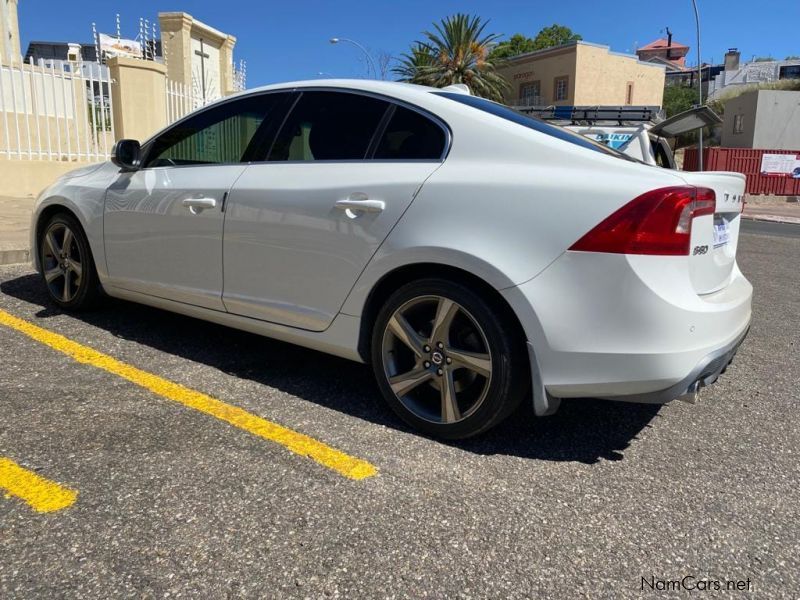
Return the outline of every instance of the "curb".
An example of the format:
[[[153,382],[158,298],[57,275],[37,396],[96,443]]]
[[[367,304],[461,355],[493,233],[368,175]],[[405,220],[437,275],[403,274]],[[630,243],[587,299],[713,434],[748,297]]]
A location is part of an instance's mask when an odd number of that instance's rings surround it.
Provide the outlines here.
[[[14,249],[10,250],[0,250],[0,265],[7,265],[25,263],[30,262],[30,251],[27,249]]]
[[[742,218],[755,221],[761,221],[791,224],[800,224],[800,217],[780,216],[764,214],[752,214],[743,214]]]

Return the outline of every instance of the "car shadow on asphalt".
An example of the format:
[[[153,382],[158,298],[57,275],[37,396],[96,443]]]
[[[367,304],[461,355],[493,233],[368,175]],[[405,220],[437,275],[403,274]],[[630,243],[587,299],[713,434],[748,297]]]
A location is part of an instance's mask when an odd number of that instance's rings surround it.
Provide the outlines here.
[[[406,432],[411,431],[384,406],[370,367],[308,349],[154,308],[109,298],[102,307],[92,312],[72,313],[71,317],[107,331],[117,337],[220,370],[235,377],[248,379],[351,416]],[[526,402],[506,421],[478,438],[448,443],[465,451],[487,455],[505,455],[552,461],[575,461],[590,464],[603,460],[623,460],[625,450],[659,413],[659,405],[632,404],[589,399],[563,401],[557,415],[538,419],[534,417],[530,403]],[[42,320],[63,313],[49,299],[38,275],[30,274],[0,283],[0,291],[9,296],[42,307],[35,315]]]

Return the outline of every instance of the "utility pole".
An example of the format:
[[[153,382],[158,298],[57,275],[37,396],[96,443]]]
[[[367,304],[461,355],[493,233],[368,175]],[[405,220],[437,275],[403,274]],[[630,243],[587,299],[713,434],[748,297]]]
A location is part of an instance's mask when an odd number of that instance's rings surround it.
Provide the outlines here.
[[[698,65],[697,69],[698,73],[698,106],[703,106],[702,81],[702,65],[700,39],[700,22],[697,4],[697,0],[692,0],[695,15],[696,25],[697,54],[698,56]],[[703,171],[703,130],[701,127],[698,131],[698,171]]]

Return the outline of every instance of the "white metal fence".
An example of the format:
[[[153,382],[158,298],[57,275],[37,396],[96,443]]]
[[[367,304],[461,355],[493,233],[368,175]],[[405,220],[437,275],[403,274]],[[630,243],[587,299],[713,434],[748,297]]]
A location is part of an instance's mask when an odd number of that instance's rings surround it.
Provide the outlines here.
[[[92,62],[74,62],[40,59],[36,64],[32,58],[27,63],[0,65],[0,158],[61,161],[99,161],[109,158],[115,139],[111,86],[119,84],[112,81],[107,66]],[[217,98],[203,97],[194,86],[187,86],[180,82],[166,80],[166,123],[171,123]],[[237,70],[237,86],[244,86],[244,73]]]
[[[114,123],[108,69],[95,63],[78,63],[55,60],[34,62],[32,57],[29,62],[13,65],[0,65],[0,157],[37,160],[74,161],[102,160],[108,157],[114,141]]]
[[[216,99],[217,98],[204,98],[192,89],[181,82],[166,80],[166,108],[167,122],[171,123],[176,121],[192,111]]]

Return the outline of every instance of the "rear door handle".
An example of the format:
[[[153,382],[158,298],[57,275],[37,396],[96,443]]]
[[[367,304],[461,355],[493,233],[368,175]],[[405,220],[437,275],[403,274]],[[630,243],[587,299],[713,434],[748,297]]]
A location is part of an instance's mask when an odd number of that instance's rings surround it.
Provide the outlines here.
[[[216,199],[202,197],[200,198],[187,198],[182,201],[182,206],[189,209],[192,214],[199,214],[202,210],[214,208],[216,207]]]
[[[367,212],[382,212],[385,208],[385,202],[380,200],[360,199],[346,199],[344,200],[340,200],[335,203],[335,207],[339,209]]]

